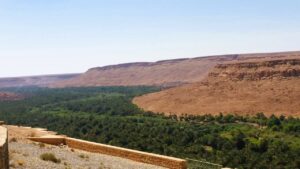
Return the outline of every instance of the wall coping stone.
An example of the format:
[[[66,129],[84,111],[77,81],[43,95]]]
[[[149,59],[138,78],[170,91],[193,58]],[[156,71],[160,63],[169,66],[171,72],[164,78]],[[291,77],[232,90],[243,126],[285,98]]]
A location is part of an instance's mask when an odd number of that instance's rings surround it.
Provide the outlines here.
[[[4,145],[7,141],[7,128],[0,126],[0,147]]]

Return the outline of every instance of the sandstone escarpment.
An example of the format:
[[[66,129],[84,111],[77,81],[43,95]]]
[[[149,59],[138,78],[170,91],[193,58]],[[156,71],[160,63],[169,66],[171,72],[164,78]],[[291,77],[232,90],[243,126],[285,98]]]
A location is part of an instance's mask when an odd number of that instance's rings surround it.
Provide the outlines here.
[[[282,115],[300,116],[300,78],[299,73],[300,59],[276,59],[276,60],[223,64],[217,65],[204,81],[196,83],[173,88],[159,92],[145,95],[134,99],[133,102],[142,108],[146,110],[157,112],[163,112],[167,114],[192,114],[196,115],[207,114],[231,113],[245,115],[254,115],[259,112],[263,112],[267,115],[275,114],[277,115],[284,114]]]
[[[245,61],[251,61],[286,58],[300,58],[300,52],[284,52],[280,53],[247,54],[240,54],[224,55],[204,57],[189,58],[151,62],[131,63],[108,66],[93,68],[89,70],[85,73],[77,77],[49,85],[52,87],[73,87],[96,86],[125,86],[148,85],[171,86],[176,86],[189,83],[199,82],[206,78],[209,72],[218,64],[231,63]]]
[[[300,75],[300,59],[285,59],[283,60],[275,60],[259,62],[247,62],[243,63],[225,64],[220,64],[215,67],[214,71],[209,74],[209,78],[213,79],[217,79],[222,80],[220,79],[241,80],[255,80],[283,78],[299,77]]]

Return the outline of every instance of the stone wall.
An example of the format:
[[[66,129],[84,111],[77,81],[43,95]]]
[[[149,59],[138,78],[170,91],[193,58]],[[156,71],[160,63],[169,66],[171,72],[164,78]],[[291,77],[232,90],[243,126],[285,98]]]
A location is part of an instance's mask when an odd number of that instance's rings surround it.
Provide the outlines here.
[[[69,147],[77,149],[79,149],[91,152],[104,154],[121,157],[124,158],[136,161],[150,164],[164,167],[172,169],[186,169],[187,165],[186,161],[181,159],[170,157],[160,155],[138,151],[107,145],[91,142],[76,139],[70,138],[66,138],[66,143]]]
[[[69,147],[72,148],[86,151],[96,153],[104,154],[128,159],[139,162],[146,163],[158,166],[160,166],[172,169],[187,169],[187,164],[186,160],[171,157],[165,156],[149,153],[128,149],[113,146],[102,144],[87,141],[66,137],[48,137],[50,138],[44,137],[39,138],[35,137],[31,137],[33,138],[29,138],[30,140],[49,144],[56,145],[65,144]]]
[[[8,146],[8,138],[7,129],[4,127],[0,126],[0,169],[8,169],[9,167],[9,163]]]

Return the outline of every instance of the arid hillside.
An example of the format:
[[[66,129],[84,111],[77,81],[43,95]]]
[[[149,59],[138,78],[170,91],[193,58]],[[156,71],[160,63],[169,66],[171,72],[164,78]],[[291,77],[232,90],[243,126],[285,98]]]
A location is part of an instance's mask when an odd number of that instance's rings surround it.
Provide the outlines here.
[[[11,87],[16,87],[33,86],[46,86],[52,83],[53,83],[71,78],[73,78],[79,75],[80,74],[64,74],[62,75],[53,75],[35,76],[22,77],[4,78],[0,78],[0,88]]]
[[[139,63],[132,63],[94,68],[90,69],[85,73],[77,77],[55,83],[49,86],[54,87],[64,87],[99,86],[125,86],[150,85],[175,86],[188,83],[199,82],[205,78],[214,66],[223,63],[239,61],[245,61],[261,59],[261,60],[270,59],[296,57],[300,57],[300,52],[284,52],[280,53],[251,54],[222,55],[218,56],[202,57],[187,59],[168,60],[151,63],[147,62]]]
[[[253,115],[259,112],[263,112],[268,115],[275,114],[280,114],[296,116],[300,116],[300,58],[290,59],[279,59],[270,60],[233,63],[227,64],[220,64],[216,66],[206,79],[201,82],[181,86],[135,98],[133,102],[144,109],[156,112],[163,112],[167,114],[190,114],[199,115],[206,114],[233,113],[247,115],[245,114]]]

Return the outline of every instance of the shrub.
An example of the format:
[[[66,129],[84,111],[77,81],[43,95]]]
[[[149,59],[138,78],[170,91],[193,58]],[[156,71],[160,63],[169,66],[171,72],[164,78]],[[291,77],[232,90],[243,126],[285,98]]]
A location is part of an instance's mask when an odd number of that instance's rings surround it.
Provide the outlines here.
[[[9,142],[17,142],[17,140],[14,136],[13,138],[11,138]]]
[[[60,163],[61,161],[61,160],[56,158],[54,154],[50,153],[45,153],[41,155],[40,154],[40,158],[45,161],[50,161],[56,163]]]
[[[43,143],[39,143],[39,147],[42,148],[46,147],[47,146]]]
[[[84,154],[80,154],[79,157],[83,159],[88,159],[89,157],[89,156]]]
[[[21,160],[17,160],[18,165],[20,166],[24,166],[25,162],[26,161]]]

